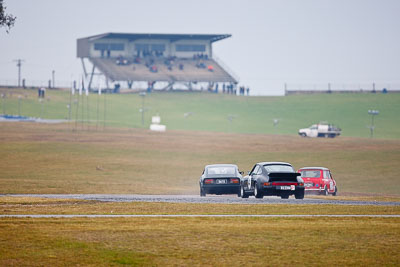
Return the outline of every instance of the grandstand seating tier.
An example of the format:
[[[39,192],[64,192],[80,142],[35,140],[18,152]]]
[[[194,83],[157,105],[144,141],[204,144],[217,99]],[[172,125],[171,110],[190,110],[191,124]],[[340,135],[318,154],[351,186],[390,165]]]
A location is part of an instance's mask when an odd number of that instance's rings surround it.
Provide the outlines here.
[[[164,62],[166,58],[155,58],[153,64],[157,67],[158,71],[154,73],[145,65],[146,59],[142,58],[140,64],[132,63],[133,58],[129,59],[130,63],[127,65],[120,65],[116,64],[116,58],[89,58],[92,63],[104,74],[113,81],[154,81],[177,82],[235,82],[237,81],[213,59],[201,59],[200,61],[205,64],[206,68],[198,68],[196,65],[199,60],[191,59],[173,59],[172,70],[168,69],[168,67]],[[213,71],[209,71],[206,67],[210,65],[213,66]],[[183,64],[183,70],[178,69],[180,64]]]

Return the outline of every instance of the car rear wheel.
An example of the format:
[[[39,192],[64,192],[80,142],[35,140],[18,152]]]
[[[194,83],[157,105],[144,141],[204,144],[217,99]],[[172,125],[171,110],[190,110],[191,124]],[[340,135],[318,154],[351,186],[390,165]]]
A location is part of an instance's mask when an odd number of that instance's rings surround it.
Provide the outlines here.
[[[241,198],[248,198],[249,196],[244,190],[243,186],[241,186],[240,193]]]
[[[200,195],[201,197],[205,197],[206,195],[206,193],[203,188],[200,187]]]
[[[306,134],[304,133],[300,133],[301,138],[302,137],[306,137]]]
[[[304,197],[304,190],[297,190],[299,191],[295,191],[295,198],[298,199],[303,199]]]
[[[337,187],[335,185],[335,190],[333,194],[331,195],[333,196],[337,196]]]
[[[263,198],[263,196],[261,192],[259,192],[257,185],[257,183],[255,183],[254,188],[254,194],[256,198]]]
[[[327,187],[325,187],[323,192],[322,193],[323,195],[328,196],[329,194]]]

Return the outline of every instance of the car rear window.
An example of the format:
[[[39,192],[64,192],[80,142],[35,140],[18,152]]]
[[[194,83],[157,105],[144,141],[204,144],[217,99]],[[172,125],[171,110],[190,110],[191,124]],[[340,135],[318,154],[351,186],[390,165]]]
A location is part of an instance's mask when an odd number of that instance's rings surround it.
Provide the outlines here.
[[[228,174],[232,174],[232,175],[236,174],[236,169],[235,167],[231,167],[227,166],[229,167],[209,167],[207,170],[208,174],[210,175],[214,174],[217,175]]]
[[[321,171],[317,170],[303,170],[301,171],[301,175],[302,177],[315,178],[320,178],[321,174]]]
[[[265,165],[263,166],[266,171],[270,173],[273,172],[294,172],[294,170],[292,166],[286,165],[281,165],[275,164],[277,165]]]

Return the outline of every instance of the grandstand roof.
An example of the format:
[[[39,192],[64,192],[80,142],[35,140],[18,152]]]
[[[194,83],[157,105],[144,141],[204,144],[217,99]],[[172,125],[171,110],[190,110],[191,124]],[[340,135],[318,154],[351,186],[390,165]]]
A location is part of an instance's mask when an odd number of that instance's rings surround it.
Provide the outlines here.
[[[218,41],[227,38],[231,37],[231,34],[164,34],[142,33],[114,33],[111,32],[87,37],[81,39],[86,39],[93,40],[107,38],[113,38],[128,39],[129,41],[133,41],[139,39],[144,39],[148,38],[155,39],[166,39],[172,41],[177,41],[183,39],[188,40],[186,39],[201,40],[209,40],[212,42]]]

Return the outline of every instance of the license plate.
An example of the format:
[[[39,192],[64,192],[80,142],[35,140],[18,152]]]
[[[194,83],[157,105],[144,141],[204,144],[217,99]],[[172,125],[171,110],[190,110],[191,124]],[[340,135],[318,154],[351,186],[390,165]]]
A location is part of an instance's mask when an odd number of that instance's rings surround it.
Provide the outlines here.
[[[284,190],[291,190],[291,187],[289,186],[281,186],[277,189]]]
[[[305,187],[312,187],[313,185],[313,183],[305,183]]]
[[[282,190],[293,190],[291,191],[295,190],[295,186],[293,185],[291,186],[281,186],[279,187],[278,185],[277,189]]]
[[[216,182],[218,184],[226,184],[227,182],[227,180],[225,179],[217,179]]]

